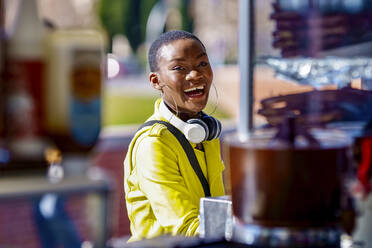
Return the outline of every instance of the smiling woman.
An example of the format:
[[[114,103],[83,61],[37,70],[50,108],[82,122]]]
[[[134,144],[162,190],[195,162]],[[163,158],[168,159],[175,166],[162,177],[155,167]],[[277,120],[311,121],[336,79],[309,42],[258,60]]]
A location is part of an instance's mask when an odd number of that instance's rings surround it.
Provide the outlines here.
[[[201,111],[206,107],[213,78],[213,74],[205,48],[201,41],[193,34],[183,31],[176,30],[164,34],[154,41],[149,51],[149,62],[151,71],[149,75],[149,80],[152,86],[161,92],[162,98],[155,101],[155,112],[137,132],[130,145],[124,162],[125,172],[124,182],[128,215],[131,223],[132,241],[167,234],[182,234],[188,236],[198,235],[199,229],[199,202],[201,197],[208,196],[220,196],[224,194],[222,175],[224,167],[221,160],[219,138],[221,127],[220,121]]]
[[[202,44],[198,39],[180,39],[172,42],[173,43],[166,44],[154,51],[156,47],[152,50],[150,50],[150,54],[156,52],[158,59],[154,65],[150,65],[152,71],[149,76],[150,81],[154,88],[160,90],[163,94],[163,100],[171,109],[179,114],[181,119],[186,120],[192,117],[196,117],[200,111],[204,109],[208,100],[209,92],[213,77],[213,73],[209,63],[208,57]]]

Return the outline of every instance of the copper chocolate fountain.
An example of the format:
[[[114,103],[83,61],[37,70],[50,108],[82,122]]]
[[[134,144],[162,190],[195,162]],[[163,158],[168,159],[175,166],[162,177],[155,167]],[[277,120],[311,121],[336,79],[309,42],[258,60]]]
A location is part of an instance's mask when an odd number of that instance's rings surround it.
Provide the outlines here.
[[[241,141],[236,137],[230,136],[226,140],[231,176],[232,206],[235,219],[235,224],[233,230],[233,239],[241,242],[264,247],[339,247],[342,232],[351,228],[353,223],[346,218],[347,214],[353,211],[346,186],[350,177],[351,155],[350,144],[347,137],[336,131],[313,130],[307,134],[289,133],[282,134],[282,128],[278,131],[268,130],[252,134],[247,141]]]
[[[274,55],[267,56],[263,51],[256,51],[254,41],[263,37],[258,35],[263,29],[255,18],[264,2],[252,1],[240,1],[240,22],[249,24],[239,26],[239,39],[241,83],[239,131],[224,138],[224,158],[229,166],[233,213],[234,219],[232,240],[258,247],[347,247],[341,243],[346,233],[350,238],[355,228],[355,185],[361,185],[365,192],[369,190],[370,176],[370,161],[362,152],[369,148],[360,149],[360,139],[371,133],[369,128],[372,117],[371,105],[372,101],[372,92],[368,82],[372,80],[372,60],[366,51],[372,51],[372,32],[370,26],[372,22],[372,4],[367,1],[347,1],[307,0],[297,1],[277,0],[271,2],[271,10],[267,19],[273,24],[266,39],[272,38],[272,49],[268,51]],[[260,99],[254,95],[254,88],[262,88],[259,84],[268,84],[272,95]],[[275,92],[274,86],[277,81],[291,83],[296,82],[299,87],[286,92],[281,89]],[[357,166],[364,163],[364,184],[356,183],[361,173]],[[276,76],[269,82],[263,82],[259,74],[272,73]],[[264,122],[257,121],[256,117],[264,117]],[[353,247],[368,247],[359,245],[355,242]]]

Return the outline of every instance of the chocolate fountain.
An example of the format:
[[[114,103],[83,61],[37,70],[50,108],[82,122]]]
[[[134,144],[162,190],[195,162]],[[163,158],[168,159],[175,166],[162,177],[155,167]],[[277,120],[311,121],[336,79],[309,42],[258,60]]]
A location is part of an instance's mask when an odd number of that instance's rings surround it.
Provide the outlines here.
[[[227,152],[229,160],[231,179],[232,204],[235,221],[233,232],[233,239],[240,242],[265,247],[322,247],[326,245],[332,247],[338,247],[343,230],[351,230],[353,223],[344,218],[353,211],[346,186],[350,177],[351,156],[350,143],[345,135],[338,132],[319,130],[293,132],[296,128],[295,119],[289,119],[278,131],[268,130],[254,133],[245,141],[241,141],[236,137],[230,136],[225,141],[228,147]]]
[[[372,98],[372,92],[365,87],[372,78],[372,59],[366,56],[372,39],[370,26],[372,14],[372,5],[367,1],[344,1],[310,0],[296,1],[278,0],[272,2],[270,16],[266,17],[273,23],[273,29],[266,35],[267,39],[273,38],[271,54],[255,50],[256,31],[263,32],[255,21],[255,1],[240,1],[240,21],[249,25],[240,25],[239,34],[241,82],[239,131],[224,138],[224,158],[229,168],[234,224],[233,222],[232,240],[257,247],[343,247],[341,238],[354,232],[356,211],[353,197],[354,187],[357,183],[357,170],[361,159],[356,159],[357,144],[355,140],[366,133],[366,127],[372,116],[370,105]],[[257,84],[267,84],[271,92],[270,96],[260,98],[253,95],[261,86]],[[275,83],[280,82],[295,83],[299,86],[286,92],[281,88],[275,92]],[[269,83],[261,81],[258,74],[267,72],[276,74]],[[263,117],[264,121],[257,121],[258,117]]]

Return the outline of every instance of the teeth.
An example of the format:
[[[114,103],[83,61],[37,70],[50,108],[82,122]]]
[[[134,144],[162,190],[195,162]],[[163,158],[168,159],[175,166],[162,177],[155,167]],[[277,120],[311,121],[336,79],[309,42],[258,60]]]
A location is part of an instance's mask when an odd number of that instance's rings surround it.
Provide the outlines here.
[[[197,87],[191,88],[183,91],[186,93],[189,92],[196,90],[203,90],[204,88],[204,86],[201,86]]]

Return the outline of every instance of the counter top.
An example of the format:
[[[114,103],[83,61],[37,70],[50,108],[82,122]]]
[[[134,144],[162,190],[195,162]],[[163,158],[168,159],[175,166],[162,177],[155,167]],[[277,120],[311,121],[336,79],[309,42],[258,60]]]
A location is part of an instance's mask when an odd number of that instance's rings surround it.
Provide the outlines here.
[[[18,176],[0,177],[0,200],[5,199],[11,199],[19,197],[25,197],[29,196],[42,195],[46,193],[55,193],[66,194],[86,192],[98,192],[103,193],[109,191],[111,187],[109,183],[103,178],[93,176],[82,175],[78,176],[71,176],[63,178],[62,180],[56,183],[50,182],[45,176],[41,175],[34,175],[30,176],[22,175],[23,176]]]

